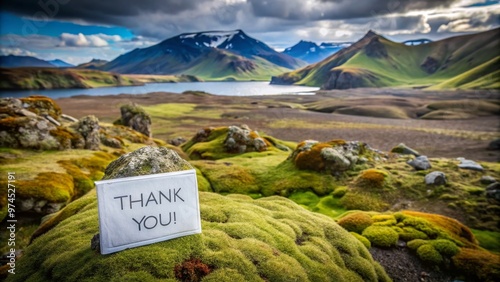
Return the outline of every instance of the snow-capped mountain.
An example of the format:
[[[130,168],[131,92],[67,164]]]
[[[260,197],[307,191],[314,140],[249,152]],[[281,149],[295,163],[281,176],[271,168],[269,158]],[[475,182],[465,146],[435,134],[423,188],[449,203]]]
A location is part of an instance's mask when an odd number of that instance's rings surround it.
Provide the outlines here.
[[[305,62],[284,54],[277,52],[262,42],[247,35],[241,29],[232,31],[212,31],[193,33],[184,33],[165,40],[156,45],[141,49],[136,49],[120,56],[102,67],[106,70],[124,73],[169,74],[191,74],[211,79],[230,78],[235,75],[240,78],[243,74],[251,80],[253,75],[262,76],[264,72],[275,73],[293,69],[304,66]]]
[[[294,57],[305,61],[311,64],[318,62],[324,59],[342,49],[346,47],[350,46],[351,43],[323,43],[322,42],[320,46],[313,42],[302,40],[293,46],[285,49],[282,53],[287,54]]]

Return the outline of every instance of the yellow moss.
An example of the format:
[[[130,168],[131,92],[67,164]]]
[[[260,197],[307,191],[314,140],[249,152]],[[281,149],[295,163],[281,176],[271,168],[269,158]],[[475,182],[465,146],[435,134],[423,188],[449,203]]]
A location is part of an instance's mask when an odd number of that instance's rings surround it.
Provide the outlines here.
[[[435,214],[431,214],[413,211],[403,211],[403,214],[421,218],[425,219],[431,223],[445,230],[455,239],[460,241],[465,244],[469,246],[477,246],[478,243],[473,234],[471,230],[466,226],[455,219]]]
[[[500,255],[491,253],[484,250],[465,248],[461,248],[460,252],[452,258],[454,265],[459,272],[471,281],[479,281],[492,282],[499,281],[500,275]]]
[[[321,156],[321,150],[325,148],[332,147],[332,145],[325,143],[317,143],[312,146],[310,150],[306,150],[301,152],[297,155],[293,161],[297,168],[303,170],[308,170],[321,171],[325,169],[325,165],[324,161]],[[306,144],[302,142],[298,144],[298,149]]]
[[[60,107],[50,98],[45,96],[40,96],[35,95],[24,98],[19,99],[24,103],[28,104],[29,106],[27,109],[39,115],[47,114],[56,119],[61,115],[62,111]]]
[[[361,234],[362,233],[364,229],[373,224],[373,221],[371,217],[367,213],[361,212],[357,212],[348,215],[338,220],[338,224],[348,231],[355,232],[359,234]]]
[[[74,194],[74,188],[73,179],[70,175],[61,173],[51,172],[42,172],[37,175],[35,179],[31,180],[17,180],[17,187],[22,187],[22,189],[17,189],[17,196],[21,198],[28,198],[43,199],[52,202],[66,202],[70,200]]]
[[[334,147],[337,146],[339,146],[347,144],[345,140],[341,139],[335,139],[333,140],[326,142]]]
[[[356,184],[359,186],[369,188],[380,188],[384,187],[385,182],[388,175],[386,172],[378,169],[367,169],[362,172],[357,179]]]

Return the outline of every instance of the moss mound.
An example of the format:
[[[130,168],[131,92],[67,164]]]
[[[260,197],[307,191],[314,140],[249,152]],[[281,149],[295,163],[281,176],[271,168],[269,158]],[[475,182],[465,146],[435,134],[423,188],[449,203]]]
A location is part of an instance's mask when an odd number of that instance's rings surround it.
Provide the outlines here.
[[[97,204],[94,191],[79,200],[72,203],[61,212],[59,224],[51,223],[52,229],[38,238],[25,250],[25,254],[18,262],[16,275],[10,276],[7,281],[119,281],[139,279],[146,281],[164,280],[171,281],[181,277],[191,277],[187,281],[196,281],[202,276],[204,281],[390,281],[383,269],[373,261],[365,246],[329,218],[309,212],[289,200],[279,197],[272,197],[253,200],[247,196],[237,195],[223,196],[212,193],[200,192],[200,203],[203,233],[132,249],[105,256],[94,253],[90,248],[90,238],[98,231]]]
[[[360,174],[357,180],[356,184],[361,187],[370,188],[383,188],[386,181],[387,176],[388,178],[388,173],[378,169],[367,169]]]
[[[389,227],[372,225],[366,228],[362,233],[362,235],[375,245],[381,247],[388,248],[396,245],[398,238],[398,233]]]
[[[283,151],[288,152],[294,147],[292,143],[286,142],[264,135],[261,136],[257,131],[253,131],[245,125],[239,126],[220,127],[216,128],[210,127],[198,131],[196,135],[182,145],[182,149],[187,153],[190,158],[194,160],[205,159],[214,160],[237,156],[235,155],[251,152],[270,152]]]
[[[362,233],[364,229],[373,224],[373,222],[372,218],[368,214],[361,212],[355,212],[344,217],[339,220],[338,223],[341,226],[345,229],[360,234]]]

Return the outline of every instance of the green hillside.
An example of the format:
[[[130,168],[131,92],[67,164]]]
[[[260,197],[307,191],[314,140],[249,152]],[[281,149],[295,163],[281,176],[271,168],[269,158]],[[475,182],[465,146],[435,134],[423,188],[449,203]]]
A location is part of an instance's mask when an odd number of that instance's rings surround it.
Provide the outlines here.
[[[281,84],[296,84],[314,86],[319,86],[325,89],[341,89],[361,87],[412,87],[440,89],[459,88],[500,88],[498,59],[500,59],[499,44],[499,29],[494,29],[486,32],[450,38],[426,44],[411,46],[391,41],[370,31],[358,42],[320,62],[295,71],[283,74],[273,78],[272,83]]]

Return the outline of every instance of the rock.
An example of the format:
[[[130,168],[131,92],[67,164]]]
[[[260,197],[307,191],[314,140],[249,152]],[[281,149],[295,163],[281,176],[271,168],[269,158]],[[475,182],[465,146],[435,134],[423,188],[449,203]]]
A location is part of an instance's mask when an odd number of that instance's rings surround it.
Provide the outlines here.
[[[432,167],[427,157],[428,156],[419,156],[414,159],[407,162],[407,163],[415,169],[418,170],[426,170],[431,168]]]
[[[329,142],[324,143],[313,140],[307,140],[299,143],[296,148],[288,158],[288,160],[291,160],[297,168],[306,170],[325,171],[334,174],[338,174],[344,171],[351,169],[363,158],[367,160],[365,154],[375,154],[375,152],[366,144],[356,141],[333,140]]]
[[[91,249],[95,251],[97,252],[95,253],[100,253],[100,238],[99,234],[96,234],[92,237],[91,242]]]
[[[83,148],[93,150],[98,150],[100,145],[99,122],[97,118],[92,115],[84,117],[80,120],[76,126],[78,131],[83,137],[85,141],[85,146]]]
[[[491,141],[488,146],[487,149],[490,150],[500,150],[500,139],[496,139],[492,141]]]
[[[175,146],[179,146],[187,141],[185,138],[181,137],[177,137],[173,139],[168,141],[168,143]]]
[[[58,120],[62,113],[61,109],[51,98],[44,96],[39,96],[33,95],[35,96],[30,96],[26,98],[22,98],[18,99],[22,102],[22,107],[40,116],[45,116],[47,115],[52,117],[53,119]]]
[[[447,183],[446,177],[444,173],[440,171],[433,171],[425,176],[425,183],[428,185],[443,185]]]
[[[100,141],[103,145],[114,148],[123,148],[123,144],[119,139],[108,136],[104,134],[100,134]]]
[[[459,168],[472,170],[479,171],[483,171],[484,169],[481,165],[471,160],[469,160],[462,158],[456,158],[461,162],[458,166]]]
[[[103,180],[108,179],[112,179],[126,177],[177,171],[193,169],[193,167],[185,160],[180,157],[175,151],[162,147],[157,147],[147,146],[127,154],[121,156],[121,157],[109,164],[105,171],[105,174]]]
[[[403,143],[401,143],[391,149],[391,152],[394,153],[406,155],[413,155],[417,157],[421,155],[415,150],[407,146]]]
[[[252,131],[248,126],[243,124],[239,126],[229,126],[227,136],[224,142],[224,147],[228,152],[237,153],[242,153],[254,151],[261,152],[267,150],[267,144],[263,138],[256,131]]]
[[[60,123],[52,117],[50,115],[46,115],[43,117],[53,124],[57,126],[61,126],[61,123]]]
[[[65,114],[61,114],[61,118],[65,119],[72,122],[78,122],[78,119],[75,118],[71,116]]]
[[[486,185],[491,184],[497,182],[495,178],[494,177],[485,175],[486,176],[482,176],[480,180],[481,184],[485,184]]]
[[[500,201],[500,183],[498,182],[496,182],[491,184],[486,187],[486,197],[489,198],[493,199],[497,201]]]
[[[134,104],[127,104],[129,105],[124,105],[120,107],[121,115],[121,123],[122,125],[130,127],[135,130],[147,136],[148,137],[152,137],[151,128],[151,119],[149,115],[140,107]]]

